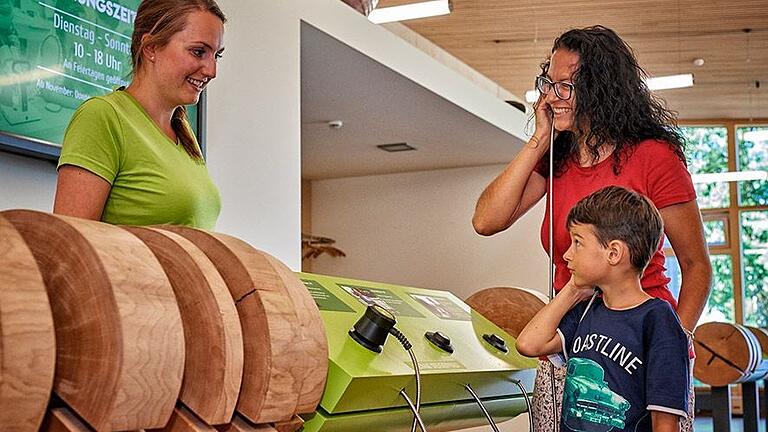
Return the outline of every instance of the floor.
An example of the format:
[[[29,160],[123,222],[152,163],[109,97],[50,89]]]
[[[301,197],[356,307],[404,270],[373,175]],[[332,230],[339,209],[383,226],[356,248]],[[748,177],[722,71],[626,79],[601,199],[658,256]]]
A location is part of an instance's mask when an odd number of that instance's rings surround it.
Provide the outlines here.
[[[694,424],[694,428],[695,432],[713,432],[712,419],[709,417],[697,417]],[[733,417],[731,424],[731,432],[743,432],[743,426],[741,417]],[[766,432],[766,418],[761,418],[759,425],[759,432]]]

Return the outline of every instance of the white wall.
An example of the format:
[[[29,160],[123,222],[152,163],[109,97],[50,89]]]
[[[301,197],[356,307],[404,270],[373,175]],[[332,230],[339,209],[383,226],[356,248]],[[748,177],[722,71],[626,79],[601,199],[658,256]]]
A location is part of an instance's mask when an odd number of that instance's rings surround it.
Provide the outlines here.
[[[55,192],[56,173],[54,162],[46,161],[4,152],[0,152],[0,210],[21,208],[52,212],[53,199]]]
[[[436,61],[385,29],[370,23],[361,15],[338,0],[218,0],[229,19],[225,34],[226,53],[208,93],[208,129],[207,135],[209,168],[222,196],[222,212],[216,230],[234,235],[274,255],[296,271],[300,268],[300,21],[305,21],[447,99],[504,130],[523,131],[524,116],[508,116],[509,108],[494,96],[481,90],[461,75]],[[47,163],[0,153],[0,209],[21,207],[50,210],[55,186],[55,174]]]
[[[229,17],[225,38],[226,54],[220,64],[219,77],[210,87],[208,117],[208,155],[211,172],[222,193],[223,207],[217,230],[234,234],[276,256],[294,270],[300,269],[300,23],[305,21],[375,60],[502,129],[517,135],[523,130],[525,115],[509,115],[509,107],[493,95],[482,90],[459,74],[420,51],[382,27],[371,24],[361,15],[338,0],[219,0],[220,5]]]
[[[544,206],[543,201],[522,218],[509,230],[491,237],[482,237],[474,232],[471,221],[475,203],[483,189],[502,169],[502,165],[316,181],[312,181],[312,233],[337,239],[336,245],[348,255],[342,259],[323,255],[313,262],[312,272],[435,289],[449,290],[464,299],[479,289],[495,286],[518,286],[546,291],[547,269],[548,260],[540,244],[539,235]]]
[[[336,245],[348,255],[343,258],[334,258],[323,255],[312,261],[312,272],[434,289],[449,290],[463,299],[480,289],[495,286],[519,286],[547,292],[548,260],[540,244],[539,235],[544,206],[543,200],[506,232],[490,237],[481,237],[474,232],[471,222],[475,202],[486,185],[503,169],[503,165],[315,181],[312,182],[312,234],[330,237],[337,241]],[[498,426],[504,432],[528,430],[528,416],[524,414]],[[464,431],[480,432],[489,430],[488,425]]]

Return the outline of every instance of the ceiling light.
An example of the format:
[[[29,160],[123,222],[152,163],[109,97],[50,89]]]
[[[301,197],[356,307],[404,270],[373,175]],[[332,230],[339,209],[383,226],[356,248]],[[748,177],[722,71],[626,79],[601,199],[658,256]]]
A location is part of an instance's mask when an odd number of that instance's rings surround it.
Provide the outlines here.
[[[648,78],[646,81],[648,87],[651,91],[680,88],[690,87],[694,85],[694,79],[693,74],[682,74],[678,75],[672,75]]]
[[[368,17],[370,21],[377,24],[421,18],[450,14],[452,7],[450,0],[436,0],[383,8],[373,10]]]
[[[695,174],[691,175],[693,183],[716,183],[738,181],[743,181],[764,180],[768,179],[768,171],[740,171],[738,172],[706,173],[707,174]]]
[[[693,74],[682,74],[678,75],[673,75],[648,78],[646,81],[647,86],[652,91],[690,87],[694,85],[694,79]],[[537,101],[540,93],[536,90],[528,90],[525,94],[525,100],[529,103],[533,103]]]
[[[533,103],[537,101],[539,97],[539,92],[536,90],[530,90],[525,92],[525,101],[529,103]]]

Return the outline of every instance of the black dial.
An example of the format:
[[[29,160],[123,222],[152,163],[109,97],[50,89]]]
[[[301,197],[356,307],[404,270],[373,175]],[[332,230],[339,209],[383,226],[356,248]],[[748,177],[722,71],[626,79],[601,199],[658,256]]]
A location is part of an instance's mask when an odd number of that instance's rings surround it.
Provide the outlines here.
[[[426,339],[439,348],[449,353],[453,353],[454,349],[451,344],[451,341],[449,337],[438,331],[434,332],[426,332],[425,335]]]
[[[483,334],[483,339],[492,346],[502,352],[506,353],[508,352],[508,348],[505,341],[496,334]]]

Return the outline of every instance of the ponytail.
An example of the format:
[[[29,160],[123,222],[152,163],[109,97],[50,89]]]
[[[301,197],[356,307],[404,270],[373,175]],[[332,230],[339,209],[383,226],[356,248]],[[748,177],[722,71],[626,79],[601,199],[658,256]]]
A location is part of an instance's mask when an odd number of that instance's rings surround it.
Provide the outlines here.
[[[202,153],[189,125],[189,120],[187,114],[186,106],[178,106],[174,112],[171,121],[172,128],[176,135],[179,142],[193,160],[202,162],[203,160]]]

